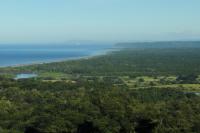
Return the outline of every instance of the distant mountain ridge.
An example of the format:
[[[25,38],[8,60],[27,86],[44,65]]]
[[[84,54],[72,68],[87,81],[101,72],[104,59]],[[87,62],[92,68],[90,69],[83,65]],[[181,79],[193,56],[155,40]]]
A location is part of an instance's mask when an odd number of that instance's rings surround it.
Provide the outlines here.
[[[125,48],[200,48],[200,41],[159,41],[155,42],[131,42],[119,43],[115,45],[116,47]]]

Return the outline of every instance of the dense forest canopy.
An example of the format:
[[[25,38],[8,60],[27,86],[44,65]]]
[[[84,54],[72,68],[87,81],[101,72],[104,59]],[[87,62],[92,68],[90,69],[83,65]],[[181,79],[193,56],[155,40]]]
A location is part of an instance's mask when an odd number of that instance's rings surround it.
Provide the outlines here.
[[[82,82],[74,84],[63,82],[43,82],[39,80],[27,80],[15,81],[8,79],[4,79],[0,81],[1,92],[0,95],[0,132],[5,133],[21,133],[23,132],[30,133],[34,131],[34,133],[109,133],[128,133],[132,132],[143,133],[148,133],[152,132],[161,133],[170,132],[179,133],[200,132],[199,124],[200,122],[200,97],[194,94],[184,93],[180,90],[174,90],[167,88],[150,88],[135,90],[136,89],[131,90],[127,88],[121,88],[107,85],[102,82],[88,83],[90,82]]]

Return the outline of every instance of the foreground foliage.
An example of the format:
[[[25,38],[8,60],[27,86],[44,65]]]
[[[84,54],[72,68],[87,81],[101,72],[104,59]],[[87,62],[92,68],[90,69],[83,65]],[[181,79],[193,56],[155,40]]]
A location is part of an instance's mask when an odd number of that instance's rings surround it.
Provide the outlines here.
[[[129,132],[146,133],[152,132],[159,133],[163,133],[167,132],[174,133],[183,132],[187,133],[194,132],[200,132],[200,97],[194,94],[187,94],[177,90],[167,89],[150,88],[137,90],[132,90],[125,88],[117,88],[113,86],[108,86],[102,82],[103,83],[97,83],[99,87],[97,85],[85,82],[75,84],[63,82],[44,82],[36,80],[27,80],[15,81],[7,79],[1,80],[0,107],[0,132],[17,133],[25,132],[52,133],[131,133]]]

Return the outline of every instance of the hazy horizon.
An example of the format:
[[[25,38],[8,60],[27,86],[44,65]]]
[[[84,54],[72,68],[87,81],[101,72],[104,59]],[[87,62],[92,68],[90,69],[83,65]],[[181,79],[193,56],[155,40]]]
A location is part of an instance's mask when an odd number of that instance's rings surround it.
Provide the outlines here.
[[[71,0],[67,1],[63,0],[28,0],[30,1],[22,0],[14,0],[10,1],[0,1],[0,17],[1,21],[0,28],[0,44],[16,44],[20,43],[27,44],[37,44],[60,43],[64,43],[73,40],[77,41],[84,40],[90,40],[98,42],[108,42],[115,43],[119,42],[144,41],[193,41],[200,40],[200,28],[198,25],[200,22],[199,14],[200,10],[200,1],[194,0],[189,1],[173,0],[164,1],[162,0],[147,1],[143,0],[108,0],[110,1],[102,0]]]

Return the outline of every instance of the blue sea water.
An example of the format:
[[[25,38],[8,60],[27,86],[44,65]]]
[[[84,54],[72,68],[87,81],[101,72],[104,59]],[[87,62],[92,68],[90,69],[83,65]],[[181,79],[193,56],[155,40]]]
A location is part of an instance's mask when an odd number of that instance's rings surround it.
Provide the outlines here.
[[[111,50],[113,47],[112,45],[102,44],[81,44],[79,45],[0,45],[0,67],[10,66],[23,65],[37,63],[52,62],[56,61],[72,59],[77,58],[92,56],[102,54],[106,52]]]

